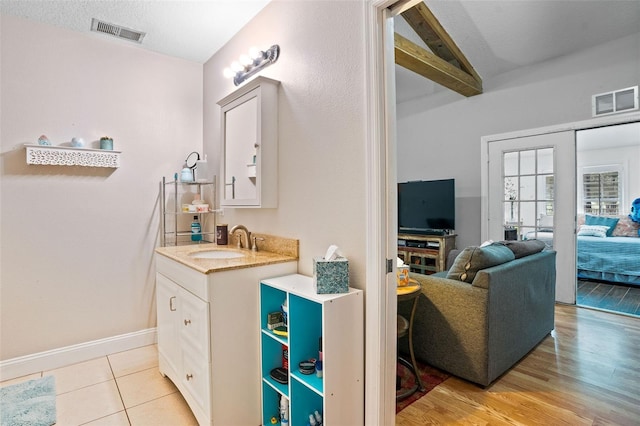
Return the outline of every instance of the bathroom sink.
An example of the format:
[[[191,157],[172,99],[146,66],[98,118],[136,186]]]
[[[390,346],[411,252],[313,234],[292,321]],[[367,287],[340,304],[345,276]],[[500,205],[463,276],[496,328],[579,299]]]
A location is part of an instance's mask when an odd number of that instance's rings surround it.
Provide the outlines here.
[[[190,253],[189,256],[194,258],[207,259],[232,259],[237,258],[244,257],[244,254],[236,251],[224,250],[205,250],[207,251],[202,251]]]

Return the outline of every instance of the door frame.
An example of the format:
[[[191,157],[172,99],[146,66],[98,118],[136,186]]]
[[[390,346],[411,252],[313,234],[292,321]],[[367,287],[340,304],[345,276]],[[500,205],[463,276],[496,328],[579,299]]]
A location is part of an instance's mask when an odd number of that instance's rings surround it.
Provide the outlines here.
[[[395,425],[396,325],[396,294],[395,261],[392,274],[386,272],[386,259],[395,259],[397,252],[396,154],[395,69],[392,13],[389,8],[399,3],[407,4],[407,0],[367,0],[364,4],[366,52],[365,88],[366,116],[366,234],[366,277],[365,352],[366,356],[365,375],[365,425]]]

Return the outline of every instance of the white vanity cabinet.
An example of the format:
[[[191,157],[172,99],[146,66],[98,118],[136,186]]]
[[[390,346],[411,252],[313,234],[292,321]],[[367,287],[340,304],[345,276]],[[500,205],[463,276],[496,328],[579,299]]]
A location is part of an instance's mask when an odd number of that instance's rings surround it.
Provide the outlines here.
[[[222,207],[245,208],[276,208],[278,200],[278,174],[278,87],[281,82],[263,77],[256,77],[217,103],[221,108],[221,138],[222,142],[220,199]]]
[[[238,424],[257,425],[261,423],[260,392],[259,338],[254,330],[259,320],[259,281],[264,278],[294,273],[297,269],[297,261],[214,272],[205,274],[160,254],[156,254],[156,288],[159,367],[160,373],[170,378],[184,397],[200,425],[224,425]]]

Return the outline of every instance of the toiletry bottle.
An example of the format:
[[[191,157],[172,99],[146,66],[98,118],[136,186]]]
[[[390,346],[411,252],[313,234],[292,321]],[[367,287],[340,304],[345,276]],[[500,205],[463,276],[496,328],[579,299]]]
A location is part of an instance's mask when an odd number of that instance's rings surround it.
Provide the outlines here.
[[[283,321],[286,328],[288,325],[288,311],[287,300],[285,297],[285,299],[281,306],[281,310],[283,314]]]
[[[289,425],[289,403],[287,398],[283,395],[282,395],[280,399],[280,418],[281,424],[282,426]]]
[[[219,245],[227,245],[228,243],[228,225],[226,224],[219,224],[221,225],[216,225],[216,244]]]
[[[311,426],[317,426],[317,422],[313,414],[309,414],[309,423],[307,423]]]
[[[193,221],[191,225],[191,240],[194,241],[202,241],[201,226],[197,215],[194,215],[194,217]]]
[[[196,160],[196,182],[209,182],[211,179],[208,168],[207,156],[205,155],[203,160]]]
[[[322,417],[318,410],[317,409],[314,413],[315,418],[318,424],[318,425],[322,425]]]
[[[284,344],[282,346],[282,368],[286,369],[287,371],[289,368],[289,355],[288,346]]]

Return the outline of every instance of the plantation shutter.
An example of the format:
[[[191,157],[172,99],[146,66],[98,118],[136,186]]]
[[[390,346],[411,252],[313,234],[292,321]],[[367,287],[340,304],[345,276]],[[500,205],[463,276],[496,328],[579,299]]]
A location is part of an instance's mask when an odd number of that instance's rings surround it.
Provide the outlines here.
[[[615,216],[619,214],[619,207],[620,201],[618,171],[595,173],[587,173],[583,175],[583,183],[584,205],[585,213],[608,216]]]

